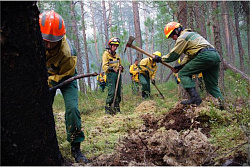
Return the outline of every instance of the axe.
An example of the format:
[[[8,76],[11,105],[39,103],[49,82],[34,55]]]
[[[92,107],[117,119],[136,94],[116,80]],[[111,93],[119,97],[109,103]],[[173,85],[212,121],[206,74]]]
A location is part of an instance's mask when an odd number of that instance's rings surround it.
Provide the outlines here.
[[[150,57],[153,59],[154,57],[154,55],[150,54],[138,47],[133,45],[134,44],[132,44],[135,39],[135,37],[131,36],[130,36],[128,41],[126,45],[126,47],[131,47],[132,48]],[[177,70],[171,66],[164,62],[159,62],[162,64],[166,66],[171,69],[172,72],[176,73]],[[126,50],[126,49],[125,47],[124,53]]]

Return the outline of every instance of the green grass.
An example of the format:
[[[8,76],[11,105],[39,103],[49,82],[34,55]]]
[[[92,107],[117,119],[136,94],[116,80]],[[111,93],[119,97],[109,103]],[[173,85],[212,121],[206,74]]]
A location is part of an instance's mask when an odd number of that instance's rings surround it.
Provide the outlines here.
[[[87,95],[79,94],[79,110],[81,114],[82,124],[85,135],[85,140],[81,144],[81,148],[87,157],[91,159],[100,155],[114,152],[118,140],[128,133],[132,129],[138,129],[143,123],[139,112],[136,112],[136,107],[144,101],[139,95],[137,96],[133,95],[131,89],[131,84],[127,85],[123,85],[122,90],[121,114],[113,116],[106,115],[104,109],[107,93],[107,88],[104,93],[98,91],[92,91],[87,93]],[[211,133],[212,137],[208,138],[215,148],[219,148],[216,152],[219,154],[225,153],[237,145],[245,141],[246,141],[246,131],[249,132],[249,123],[250,119],[249,110],[249,90],[249,84],[240,80],[228,71],[225,76],[225,99],[228,110],[221,111],[216,108],[216,105],[211,102],[208,103],[208,107],[199,114],[208,116],[208,123],[212,128]],[[171,78],[168,82],[157,85],[160,90],[165,97],[165,100],[161,99],[157,91],[153,85],[151,85],[151,93],[153,98],[149,99],[156,102],[156,111],[154,111],[155,116],[164,115],[168,113],[169,109],[173,108],[176,103],[179,99],[177,85]],[[73,159],[70,154],[70,145],[66,140],[66,133],[64,121],[64,110],[65,110],[63,98],[61,94],[58,94],[55,98],[53,106],[56,125],[58,143],[63,156],[67,159],[73,162]],[[241,129],[243,125],[245,128],[245,132]],[[241,103],[238,103],[240,97]],[[244,147],[240,148],[244,150]]]

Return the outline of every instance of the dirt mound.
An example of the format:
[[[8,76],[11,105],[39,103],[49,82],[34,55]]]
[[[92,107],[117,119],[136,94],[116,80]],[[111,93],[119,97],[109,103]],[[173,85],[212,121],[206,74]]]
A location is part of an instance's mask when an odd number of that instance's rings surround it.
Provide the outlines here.
[[[207,136],[209,137],[209,128],[206,132],[208,133],[202,133],[202,125],[199,121],[204,119],[195,116],[194,114],[190,114],[191,111],[195,110],[195,107],[184,108],[183,106],[178,104],[164,116],[158,117],[155,116],[154,112],[146,112],[149,111],[155,111],[156,109],[154,102],[149,101],[145,101],[136,108],[136,112],[142,112],[141,117],[145,124],[138,130],[131,130],[128,135],[119,141],[115,153],[105,156],[105,158],[99,157],[93,161],[97,164],[91,164],[100,166],[105,165],[112,166],[110,165],[121,166],[147,166],[186,165],[193,166],[202,165],[206,162],[206,158],[211,152],[211,147],[208,141]]]

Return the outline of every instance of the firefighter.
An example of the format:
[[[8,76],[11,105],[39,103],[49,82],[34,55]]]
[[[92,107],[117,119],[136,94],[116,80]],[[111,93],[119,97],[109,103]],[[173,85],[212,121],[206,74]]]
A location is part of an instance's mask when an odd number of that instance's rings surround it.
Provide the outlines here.
[[[105,72],[107,76],[108,94],[106,99],[106,103],[105,110],[106,114],[112,114],[111,107],[111,105],[113,102],[114,97],[116,88],[116,84],[118,77],[119,71],[123,72],[123,68],[120,56],[116,53],[116,51],[120,43],[120,39],[116,37],[113,37],[109,40],[108,45],[109,47],[105,50],[102,56],[102,68],[104,72]],[[117,92],[117,93],[114,106],[115,108],[115,113],[120,112],[121,92],[122,77],[120,76]]]
[[[132,82],[132,92],[133,94],[137,94],[139,91],[139,72],[138,63],[138,59],[135,59],[134,64],[133,63],[130,67],[130,71]]]
[[[39,20],[40,28],[45,45],[46,49],[46,64],[48,71],[48,83],[49,87],[53,87],[67,79],[73,76],[77,75],[76,66],[77,59],[76,54],[74,55],[72,47],[69,41],[66,37],[66,31],[65,24],[63,18],[59,14],[52,10],[41,13],[39,16]],[[65,120],[67,136],[67,141],[71,142],[71,153],[74,158],[76,162],[87,163],[88,161],[86,157],[82,153],[80,149],[80,144],[85,138],[84,133],[81,129],[81,120],[80,113],[78,109],[78,94],[77,81],[75,80],[64,86],[60,88],[61,91],[64,98],[65,106]],[[53,105],[54,98],[56,91],[52,91],[51,94],[51,101]]]
[[[97,77],[97,80],[100,87],[101,92],[104,92],[104,90],[106,86],[106,76],[105,72],[100,73]]]
[[[165,26],[164,31],[166,38],[171,38],[176,41],[174,48],[168,54],[161,57],[157,56],[154,58],[157,63],[162,61],[168,63],[177,60],[183,52],[185,55],[183,59],[180,64],[175,66],[176,72],[179,72],[181,83],[186,90],[190,96],[189,100],[180,102],[184,105],[194,104],[199,105],[203,102],[195,89],[195,83],[192,79],[192,75],[202,73],[206,89],[212,96],[219,99],[220,105],[220,109],[223,110],[224,108],[224,99],[218,86],[218,82],[220,66],[220,62],[221,62],[219,54],[214,47],[209,42],[196,32],[192,32],[191,29],[185,29],[180,23],[176,22],[170,22]]]
[[[145,99],[150,97],[150,82],[151,80],[152,84],[155,84],[155,76],[158,68],[156,63],[153,58],[148,57],[141,60],[139,64],[139,78],[142,88],[142,98]],[[160,57],[161,57],[161,52],[157,51],[156,51],[152,54]]]

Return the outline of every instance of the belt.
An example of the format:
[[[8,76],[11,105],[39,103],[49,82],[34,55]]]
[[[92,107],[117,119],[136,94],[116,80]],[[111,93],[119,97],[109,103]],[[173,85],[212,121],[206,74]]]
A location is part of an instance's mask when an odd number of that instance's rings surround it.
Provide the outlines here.
[[[206,51],[216,51],[216,49],[212,48],[202,48],[204,49],[200,49],[197,53],[196,55],[198,55],[198,54],[203,52]]]

